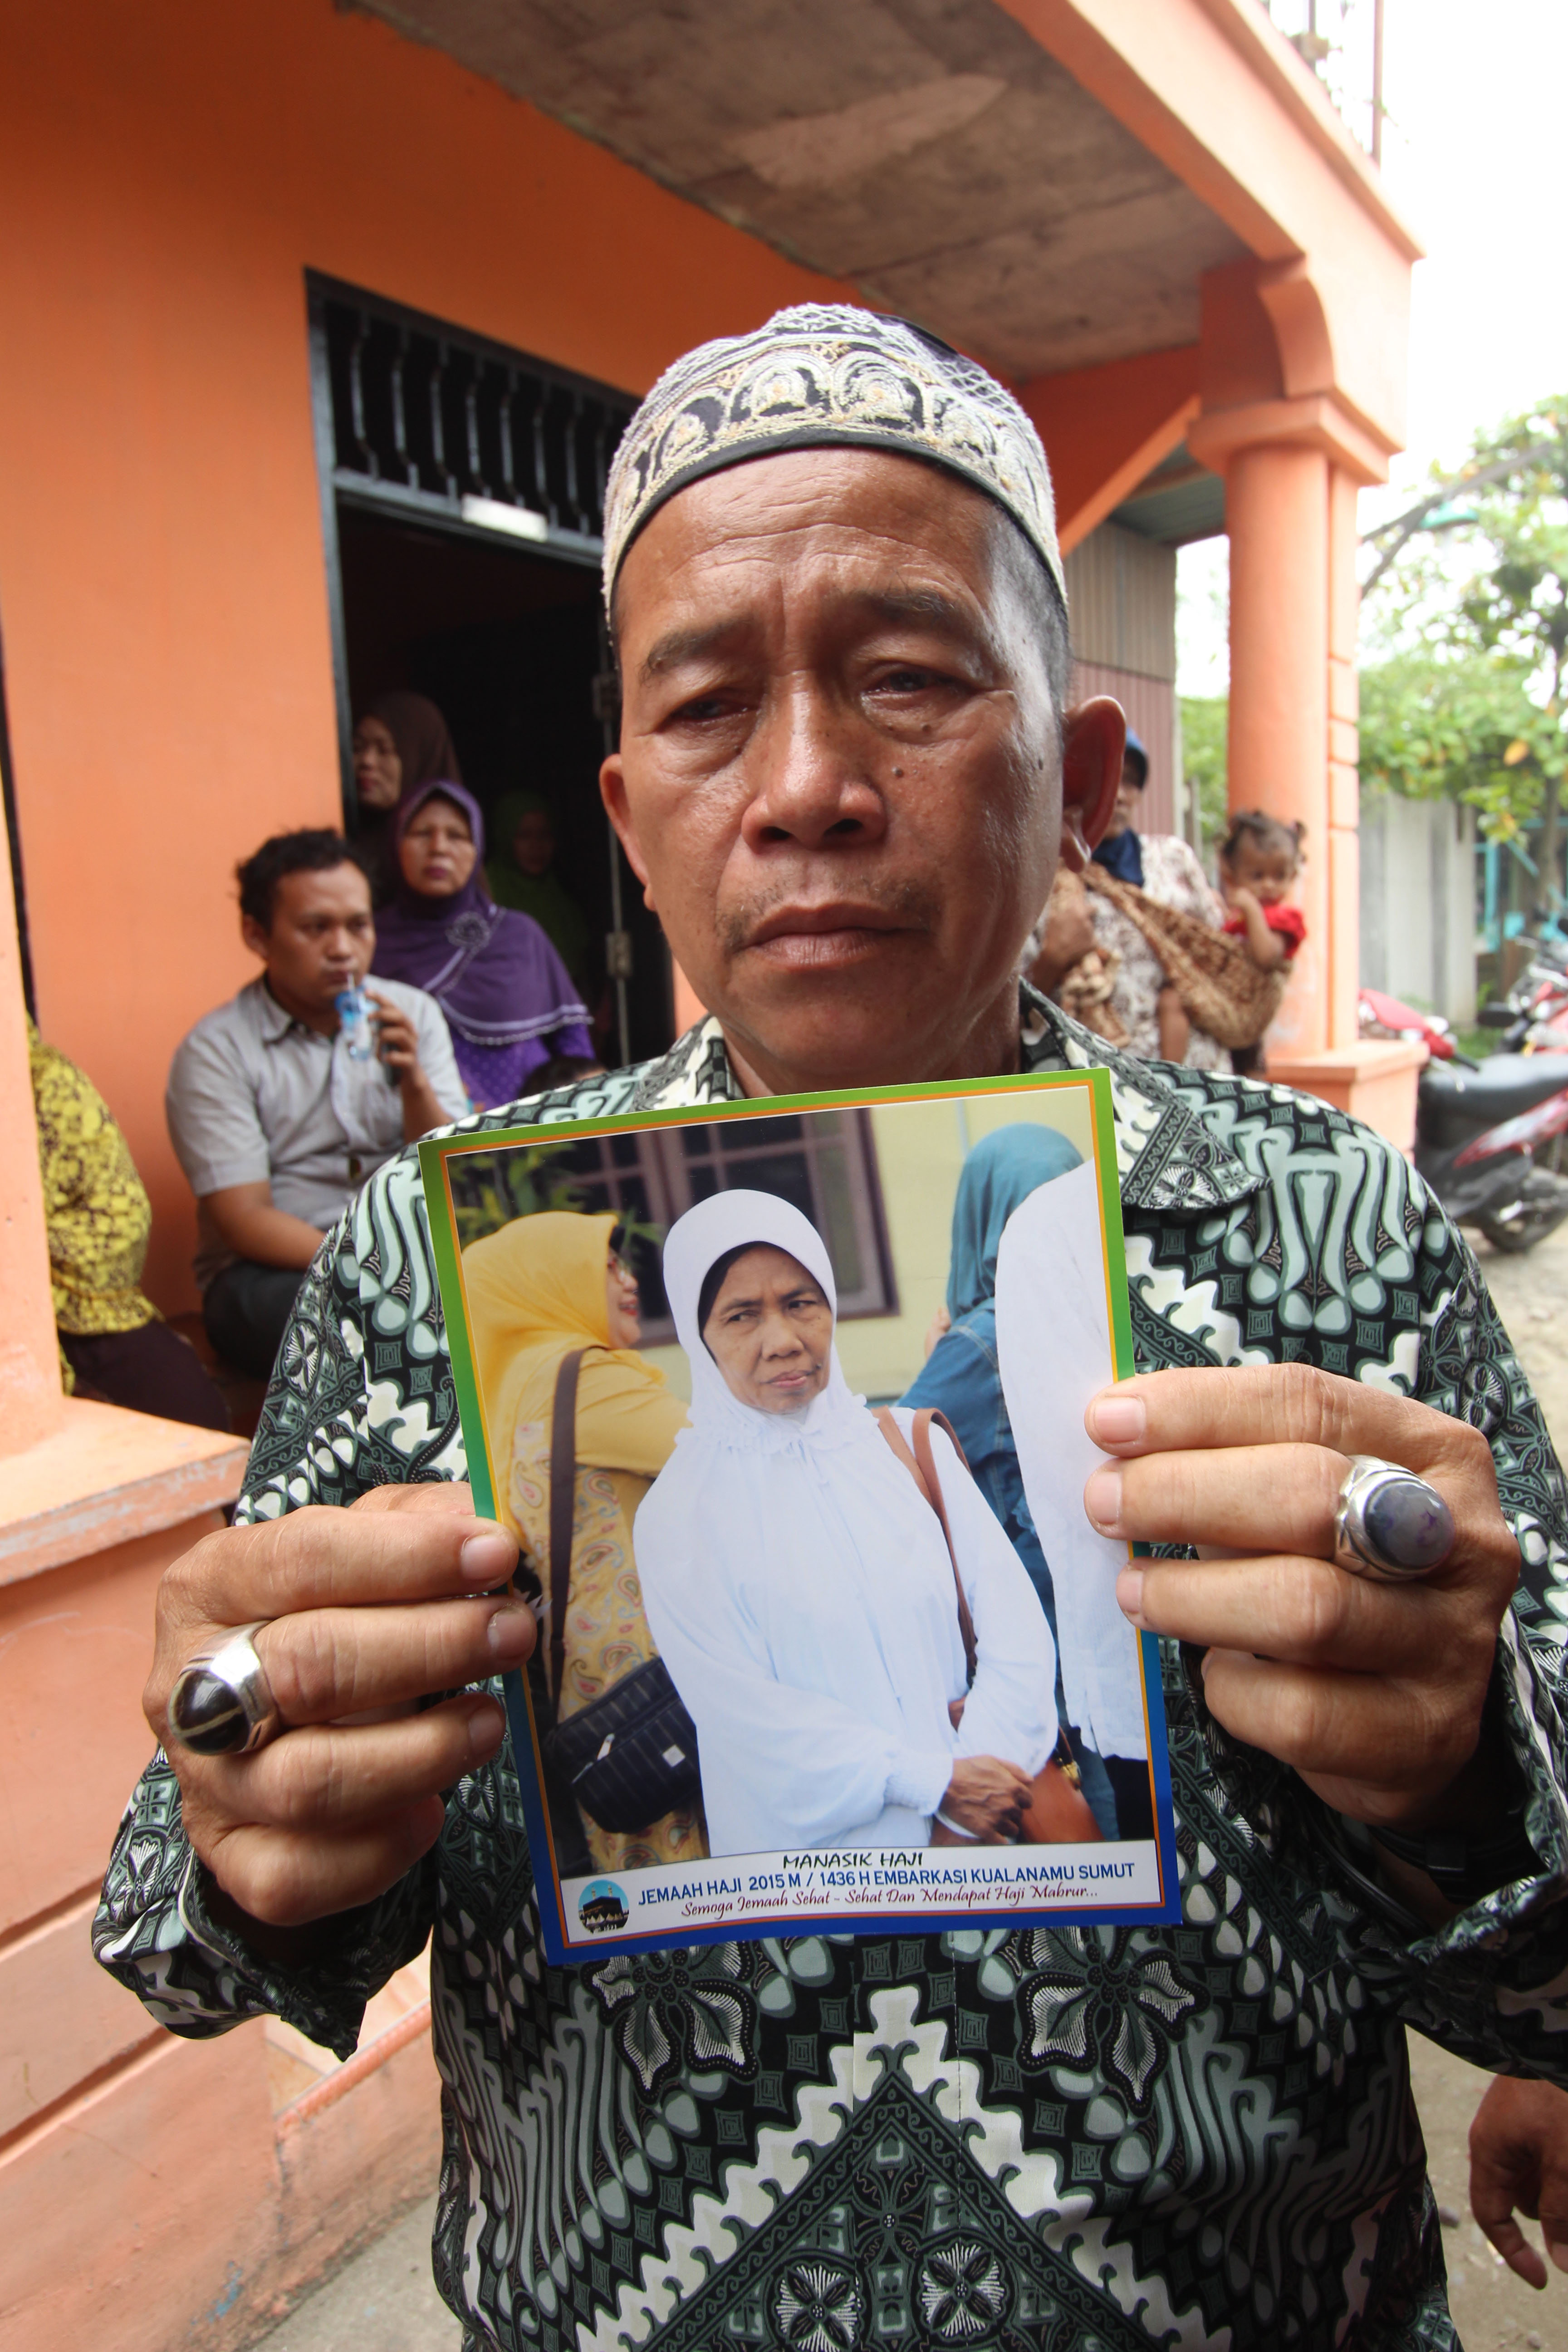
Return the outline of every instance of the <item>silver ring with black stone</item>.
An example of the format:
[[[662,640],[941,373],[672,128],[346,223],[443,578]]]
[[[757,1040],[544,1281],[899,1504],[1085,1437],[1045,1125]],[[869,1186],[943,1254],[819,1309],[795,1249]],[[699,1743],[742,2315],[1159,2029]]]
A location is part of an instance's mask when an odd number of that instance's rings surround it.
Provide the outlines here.
[[[1342,1483],[1334,1524],[1334,1560],[1347,1571],[1376,1581],[1406,1582],[1424,1578],[1443,1563],[1453,1548],[1456,1531],[1449,1507],[1435,1487],[1404,1466],[1376,1457],[1353,1456]]]
[[[253,1638],[268,1621],[258,1621],[226,1632],[221,1638],[195,1651],[182,1668],[170,1695],[167,1716],[171,1733],[183,1746],[201,1755],[241,1755],[260,1748],[282,1728],[281,1718]]]

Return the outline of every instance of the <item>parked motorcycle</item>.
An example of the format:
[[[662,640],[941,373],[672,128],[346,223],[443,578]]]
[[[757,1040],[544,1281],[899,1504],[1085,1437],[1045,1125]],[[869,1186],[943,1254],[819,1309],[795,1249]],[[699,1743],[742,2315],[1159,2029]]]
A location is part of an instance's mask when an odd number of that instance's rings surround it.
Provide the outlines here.
[[[1542,939],[1532,942],[1532,962],[1521,973],[1508,995],[1481,1006],[1478,1018],[1480,1026],[1500,1031],[1499,1048],[1505,1052],[1561,1052],[1568,1049],[1568,940]]]
[[[1458,1051],[1450,1025],[1441,1015],[1425,1013],[1385,993],[1364,986],[1359,992],[1358,1003],[1360,1033],[1366,1037],[1395,1038],[1426,1044],[1431,1055],[1441,1060],[1452,1059]]]
[[[1418,1081],[1415,1165],[1456,1223],[1477,1226],[1498,1250],[1522,1254],[1568,1217],[1568,1053],[1503,1052],[1478,1063],[1457,1052],[1448,1024],[1376,992],[1361,992],[1363,1034],[1406,1037],[1427,1045],[1432,1055]]]

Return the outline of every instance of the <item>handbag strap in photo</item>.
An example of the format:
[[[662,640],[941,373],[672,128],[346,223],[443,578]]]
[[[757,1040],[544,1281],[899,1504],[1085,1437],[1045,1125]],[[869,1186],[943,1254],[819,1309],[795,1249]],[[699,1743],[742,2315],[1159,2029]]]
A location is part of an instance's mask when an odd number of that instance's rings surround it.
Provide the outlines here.
[[[977,1664],[977,1644],[971,1611],[963,1589],[957,1556],[931,1441],[932,1423],[942,1429],[965,1470],[969,1466],[956,1433],[945,1415],[932,1407],[916,1410],[912,1425],[912,1453],[889,1407],[875,1408],[875,1416],[883,1435],[897,1458],[907,1467],[942,1527],[953,1575],[959,1622],[965,1657],[967,1678],[972,1684]]]
[[[977,1643],[931,1441],[931,1423],[941,1427],[966,1471],[969,1465],[955,1431],[944,1414],[933,1409],[917,1410],[912,1425],[912,1454],[889,1407],[875,1408],[875,1416],[891,1450],[911,1475],[941,1522],[952,1569],[968,1679],[973,1684],[977,1660]],[[1033,1797],[1022,1821],[1021,1843],[1100,1843],[1103,1835],[1082,1792],[1065,1731],[1058,1732],[1058,1755],[1049,1759],[1035,1778]]]
[[[558,1707],[563,1685],[565,1629],[574,1530],[576,1463],[576,1399],[580,1367],[585,1349],[568,1351],[559,1366],[553,1395],[551,1444],[548,1575],[551,1610],[550,1680],[552,1696]]]

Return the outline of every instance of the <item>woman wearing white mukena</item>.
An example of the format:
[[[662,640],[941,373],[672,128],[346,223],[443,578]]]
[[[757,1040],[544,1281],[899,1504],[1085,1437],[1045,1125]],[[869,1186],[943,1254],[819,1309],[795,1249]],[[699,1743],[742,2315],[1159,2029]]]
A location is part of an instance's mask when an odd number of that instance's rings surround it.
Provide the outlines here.
[[[932,1445],[976,1639],[977,1666],[969,1688],[952,1563],[937,1517],[844,1379],[832,1341],[837,1297],[826,1247],[807,1219],[774,1195],[732,1190],[704,1201],[673,1225],[664,1253],[664,1281],[692,1379],[691,1421],[637,1513],[635,1538],[647,1614],[659,1652],[698,1728],[710,1852],[716,1855],[821,1846],[1009,1842],[1057,1741],[1054,1645],[1038,1598],[1005,1534],[940,1429]],[[898,1414],[907,1438],[913,1412]]]

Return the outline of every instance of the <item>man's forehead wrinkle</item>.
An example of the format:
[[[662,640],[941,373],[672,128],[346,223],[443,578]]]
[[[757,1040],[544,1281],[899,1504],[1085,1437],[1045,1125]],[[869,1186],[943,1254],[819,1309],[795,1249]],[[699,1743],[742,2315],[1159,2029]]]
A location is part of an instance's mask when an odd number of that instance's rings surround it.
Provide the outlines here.
[[[691,570],[763,562],[774,571],[792,569],[799,561],[885,561],[900,572],[927,563],[944,572],[992,574],[996,526],[1007,520],[990,500],[969,486],[885,456],[838,450],[777,457],[695,483],[674,497],[651,520],[627,555],[620,582],[642,588]],[[798,470],[801,458],[815,460],[810,471]],[[848,470],[834,465],[835,459],[849,459]]]

